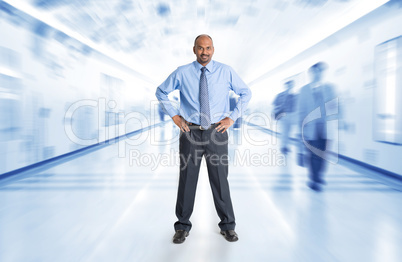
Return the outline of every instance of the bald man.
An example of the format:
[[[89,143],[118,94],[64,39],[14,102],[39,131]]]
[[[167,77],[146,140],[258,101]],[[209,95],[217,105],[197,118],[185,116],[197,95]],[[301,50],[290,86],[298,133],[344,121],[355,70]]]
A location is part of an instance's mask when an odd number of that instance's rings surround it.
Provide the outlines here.
[[[180,130],[179,148],[180,158],[180,173],[176,206],[176,215],[178,220],[174,225],[175,231],[173,242],[179,244],[184,242],[192,227],[190,220],[194,205],[197,184],[202,156],[206,160],[210,185],[212,190],[215,207],[220,220],[219,225],[221,233],[227,241],[233,242],[239,240],[235,230],[235,217],[230,194],[228,179],[228,135],[227,130],[244,112],[251,97],[251,91],[230,66],[211,60],[214,53],[213,39],[208,35],[198,35],[194,42],[193,52],[196,56],[196,61],[178,68],[157,88],[156,96],[166,111]],[[180,108],[176,109],[169,101],[168,94],[175,90],[180,90]],[[229,95],[231,91],[240,96],[237,104],[232,112],[229,108]]]

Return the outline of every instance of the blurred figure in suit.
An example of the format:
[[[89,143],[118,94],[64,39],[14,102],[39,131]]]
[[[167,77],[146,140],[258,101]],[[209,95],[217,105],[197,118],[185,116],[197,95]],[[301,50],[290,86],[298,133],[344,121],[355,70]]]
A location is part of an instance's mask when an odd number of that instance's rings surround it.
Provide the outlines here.
[[[233,92],[231,92],[229,96],[229,103],[230,111],[236,110],[235,109],[238,102],[238,96]],[[231,128],[232,129],[236,129],[240,128],[242,117],[240,116],[235,122]]]
[[[296,95],[292,93],[294,86],[294,80],[290,80],[284,83],[286,90],[278,94],[275,99],[273,103],[274,107],[274,113],[275,119],[279,121],[280,128],[281,132],[281,152],[286,155],[290,151],[289,146],[289,134],[292,126],[294,122],[294,114],[296,103]]]
[[[163,122],[164,120],[165,113],[161,104],[158,104],[158,110],[160,121]]]
[[[333,102],[336,97],[333,86],[323,82],[323,72],[327,69],[327,65],[323,62],[318,62],[309,68],[308,72],[311,79],[310,83],[302,87],[298,97],[299,101],[298,105],[299,123],[301,138],[300,142],[304,145],[306,154],[305,157],[305,166],[307,166],[309,171],[309,180],[307,184],[313,191],[321,191],[322,185],[326,185],[323,175],[328,157],[327,153],[330,140],[328,138],[328,125],[327,116],[330,115],[330,110],[337,110],[337,108],[331,108],[338,105]]]

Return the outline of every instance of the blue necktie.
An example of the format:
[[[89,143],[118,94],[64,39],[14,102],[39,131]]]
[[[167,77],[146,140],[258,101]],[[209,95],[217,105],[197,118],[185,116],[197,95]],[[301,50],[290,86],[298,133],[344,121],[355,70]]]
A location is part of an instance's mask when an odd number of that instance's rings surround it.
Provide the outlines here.
[[[209,98],[208,89],[208,85],[205,73],[206,67],[202,67],[201,70],[202,72],[200,78],[200,124],[203,129],[207,129],[209,128],[211,123],[210,116]]]

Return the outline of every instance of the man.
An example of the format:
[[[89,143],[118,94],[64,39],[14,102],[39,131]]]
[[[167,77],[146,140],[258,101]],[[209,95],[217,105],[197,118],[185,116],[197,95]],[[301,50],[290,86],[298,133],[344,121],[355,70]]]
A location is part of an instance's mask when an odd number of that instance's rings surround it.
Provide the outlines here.
[[[231,67],[212,60],[214,49],[212,38],[207,35],[200,35],[195,39],[193,51],[196,56],[196,61],[178,68],[157,88],[156,96],[174,122],[181,129],[179,142],[180,162],[180,174],[176,206],[176,214],[178,221],[174,224],[175,232],[173,239],[173,243],[183,243],[188,235],[192,225],[190,219],[194,206],[195,194],[202,157],[204,155],[207,165],[208,173],[216,210],[220,219],[219,225],[221,234],[230,242],[238,241],[238,237],[235,231],[235,218],[230,195],[228,180],[228,135],[226,131],[244,111],[251,97],[251,91]],[[171,104],[167,95],[174,90],[180,90],[180,110],[175,109]],[[229,93],[232,90],[241,97],[232,113],[229,109]]]
[[[323,82],[323,74],[327,67],[325,63],[319,62],[309,68],[309,74],[312,82],[302,87],[299,96],[299,125],[301,133],[302,142],[306,148],[307,156],[307,163],[309,171],[309,178],[308,187],[315,191],[321,191],[321,186],[327,184],[323,178],[323,174],[327,157],[327,150],[330,142],[329,138],[328,121],[327,116],[334,115],[333,112],[337,112],[337,103],[334,103],[335,95],[332,85]]]
[[[296,100],[295,96],[292,92],[294,85],[294,80],[290,80],[284,83],[286,90],[278,94],[275,99],[273,103],[274,107],[275,119],[279,120],[281,135],[281,152],[286,155],[290,150],[288,147],[289,139],[289,135],[293,121],[293,113],[295,110],[295,100]]]

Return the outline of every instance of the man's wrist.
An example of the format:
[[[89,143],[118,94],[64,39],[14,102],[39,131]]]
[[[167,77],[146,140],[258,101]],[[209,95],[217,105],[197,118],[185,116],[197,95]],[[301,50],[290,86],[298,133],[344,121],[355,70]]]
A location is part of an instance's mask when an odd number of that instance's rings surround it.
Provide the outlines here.
[[[236,116],[233,112],[230,116],[227,117],[230,118],[234,123],[236,121],[238,117],[237,118],[237,114]]]

